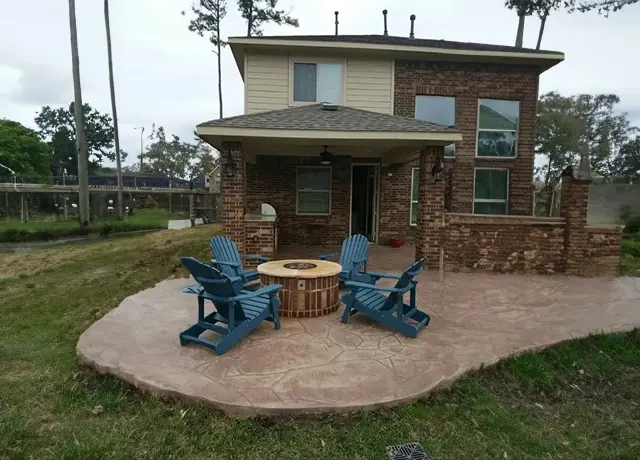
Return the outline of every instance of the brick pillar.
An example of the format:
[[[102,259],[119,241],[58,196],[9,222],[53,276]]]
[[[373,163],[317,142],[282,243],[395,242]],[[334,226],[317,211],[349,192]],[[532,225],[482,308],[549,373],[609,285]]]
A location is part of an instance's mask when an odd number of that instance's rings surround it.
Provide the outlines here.
[[[589,236],[586,228],[587,224],[587,215],[590,179],[576,179],[571,169],[563,172],[561,192],[560,215],[565,218],[564,250],[565,254],[565,273],[575,275],[586,275],[586,252],[589,242]]]
[[[245,178],[245,163],[241,143],[223,143],[222,147],[220,160],[222,165],[221,178],[222,214],[223,231],[226,236],[235,241],[241,254],[246,252],[245,227],[244,217],[245,213],[245,193],[246,189]],[[235,166],[235,173],[233,177],[227,176],[227,163],[230,154]]]
[[[436,269],[439,265],[442,217],[444,212],[445,179],[437,182],[433,180],[432,170],[437,158],[444,159],[444,147],[429,146],[421,151],[419,163],[418,215],[415,248],[415,256],[416,260],[427,256],[427,267]]]

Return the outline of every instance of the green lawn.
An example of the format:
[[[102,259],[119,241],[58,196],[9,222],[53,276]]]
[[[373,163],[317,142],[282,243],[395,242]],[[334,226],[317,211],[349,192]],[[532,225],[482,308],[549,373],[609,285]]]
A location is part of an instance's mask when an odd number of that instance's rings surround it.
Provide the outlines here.
[[[208,241],[215,227],[204,226],[179,232],[162,232],[102,241],[86,246],[61,246],[33,252],[26,256],[0,255],[0,458],[5,459],[305,459],[383,459],[385,445],[418,440],[437,459],[639,459],[640,449],[640,332],[589,337],[538,354],[526,354],[458,380],[450,389],[436,393],[420,403],[389,410],[343,416],[234,421],[209,408],[182,405],[140,393],[131,386],[78,365],[74,351],[79,336],[90,324],[116,306],[122,299],[168,277],[182,274],[178,257],[186,254],[207,259]]]
[[[15,219],[7,220],[0,220],[0,242],[12,242],[41,241],[60,238],[83,236],[92,233],[102,233],[106,227],[110,230],[106,233],[127,232],[140,230],[161,229],[166,229],[168,225],[169,215],[167,211],[162,209],[145,209],[136,211],[133,215],[121,220],[114,216],[101,218],[91,223],[88,228],[81,228],[77,220],[56,220],[56,216],[50,216],[46,219],[21,222]]]
[[[8,229],[23,229],[29,231],[34,231],[46,229],[69,228],[74,228],[79,225],[78,220],[74,219],[65,220],[61,218],[57,220],[55,214],[27,222],[22,222],[18,219],[0,220],[0,231]],[[167,228],[169,217],[168,211],[163,209],[146,209],[135,211],[133,215],[126,218],[126,222],[134,224],[145,224],[156,225],[163,228]],[[98,219],[91,225],[101,225],[108,223],[121,222],[116,216],[111,216]]]

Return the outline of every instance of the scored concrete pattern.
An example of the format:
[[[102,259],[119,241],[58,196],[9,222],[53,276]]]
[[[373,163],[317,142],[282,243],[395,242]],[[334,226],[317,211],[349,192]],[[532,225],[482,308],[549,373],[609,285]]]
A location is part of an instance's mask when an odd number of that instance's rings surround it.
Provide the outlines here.
[[[640,325],[640,278],[590,279],[561,276],[541,276],[446,273],[444,284],[440,283],[436,272],[418,276],[418,304],[433,317],[431,324],[414,340],[398,335],[357,314],[345,325],[340,323],[341,310],[328,316],[308,319],[282,318],[282,330],[276,331],[271,323],[265,323],[221,357],[198,345],[179,346],[178,334],[196,320],[196,298],[179,292],[182,287],[193,282],[186,279],[168,280],[124,300],[119,306],[94,324],[81,336],[77,349],[80,359],[102,372],[113,374],[145,390],[194,402],[209,404],[237,417],[291,413],[341,412],[388,406],[413,401],[466,372],[524,350],[548,346],[561,341],[595,332],[630,329]],[[387,248],[372,248],[372,267],[398,273],[410,258],[408,250],[394,251]]]

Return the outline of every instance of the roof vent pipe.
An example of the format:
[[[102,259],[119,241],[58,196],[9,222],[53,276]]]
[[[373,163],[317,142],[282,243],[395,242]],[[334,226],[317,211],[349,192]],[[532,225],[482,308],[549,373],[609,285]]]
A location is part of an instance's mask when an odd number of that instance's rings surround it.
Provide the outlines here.
[[[335,11],[335,33],[336,37],[338,34],[338,28],[339,22],[338,18],[339,14],[339,11]]]
[[[382,11],[384,18],[384,35],[387,36],[388,36],[387,22],[387,13],[388,13],[387,9],[385,9]]]
[[[414,22],[416,18],[415,14],[412,14],[410,17],[411,25],[409,38],[414,38]]]

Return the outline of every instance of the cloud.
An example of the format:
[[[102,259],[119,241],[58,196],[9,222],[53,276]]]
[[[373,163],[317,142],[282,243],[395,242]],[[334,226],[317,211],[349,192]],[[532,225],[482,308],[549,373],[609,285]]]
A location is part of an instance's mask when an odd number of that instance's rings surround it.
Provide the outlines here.
[[[188,18],[179,13],[188,10],[193,0],[136,0],[111,2],[111,21],[118,111],[122,148],[131,154],[126,163],[131,164],[139,152],[139,132],[133,128],[144,125],[148,134],[152,123],[165,126],[167,131],[189,140],[195,124],[218,116],[216,59],[207,40],[187,30]],[[280,0],[279,5],[300,19],[300,29],[270,25],[265,27],[265,34],[332,34],[334,30],[334,11],[340,10],[340,34],[383,33],[382,9],[389,9],[388,25],[390,34],[409,36],[409,14],[416,14],[416,36],[500,44],[514,44],[518,16],[497,0],[453,0],[441,1],[407,0],[392,2],[385,0],[327,0],[318,3],[305,0]],[[48,0],[30,0],[28,9],[20,2],[5,2],[0,19],[0,115],[33,127],[33,117],[42,105],[67,105],[73,96],[67,3]],[[594,13],[574,14],[553,13],[548,19],[542,48],[564,51],[568,60],[541,75],[540,92],[558,90],[567,94],[586,92],[614,92],[622,98],[621,108],[628,111],[633,120],[640,123],[640,98],[637,94],[636,76],[640,71],[640,63],[631,57],[628,44],[638,41],[637,25],[640,21],[640,7],[632,5],[605,18]],[[102,112],[111,113],[102,2],[76,1],[83,100]],[[229,117],[243,112],[243,84],[229,48],[223,51],[224,112]],[[227,36],[244,35],[246,28],[237,11],[235,0],[228,0],[228,15],[223,25],[223,34]],[[535,46],[540,21],[533,16],[525,21],[525,46]]]

